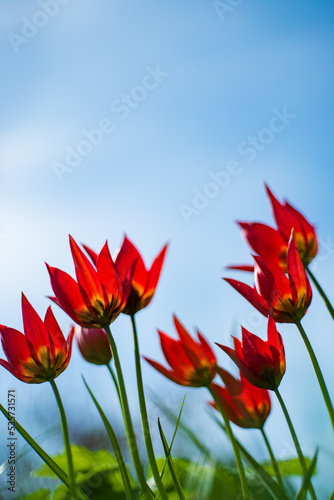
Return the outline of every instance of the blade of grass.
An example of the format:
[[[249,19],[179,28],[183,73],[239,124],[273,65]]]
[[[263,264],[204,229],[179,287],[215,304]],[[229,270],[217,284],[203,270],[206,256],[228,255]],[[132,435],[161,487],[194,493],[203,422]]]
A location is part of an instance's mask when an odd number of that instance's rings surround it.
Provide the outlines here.
[[[182,487],[177,476],[174,466],[171,454],[171,446],[169,446],[162,428],[159,417],[158,420],[158,424],[160,435],[164,449],[170,472],[175,488],[180,500],[185,500],[185,497],[182,490]]]
[[[127,500],[131,500],[133,499],[130,481],[121,450],[115,433],[111,425],[102,409],[91,390],[86,381],[84,377],[82,377],[85,385],[99,413],[101,417],[109,437],[118,463],[119,468],[122,478],[126,496]]]
[[[314,473],[316,466],[318,455],[318,449],[317,449],[314,456],[310,466],[307,471],[300,489],[297,494],[296,496],[296,500],[306,500],[307,493],[311,485],[311,479]]]
[[[166,460],[163,468],[161,473],[161,477],[162,479],[168,462],[168,458],[171,453],[172,448],[176,435],[180,422],[182,412],[184,405],[186,394],[185,394],[182,401],[179,413],[177,418],[175,427],[171,442],[169,447],[168,454],[166,457]]]
[[[15,428],[19,433],[42,459],[59,478],[68,488],[69,486],[69,478],[67,475],[53,460],[38,444],[22,426],[15,420]],[[0,410],[9,422],[12,419],[4,407],[0,403]]]
[[[203,455],[209,457],[213,462],[217,462],[212,456],[211,451],[207,448],[205,444],[199,440],[193,431],[181,421],[179,421],[179,427],[187,436],[193,443],[196,447]],[[176,425],[178,418],[165,404],[152,390],[150,390],[151,396],[154,402],[164,413],[171,422]]]

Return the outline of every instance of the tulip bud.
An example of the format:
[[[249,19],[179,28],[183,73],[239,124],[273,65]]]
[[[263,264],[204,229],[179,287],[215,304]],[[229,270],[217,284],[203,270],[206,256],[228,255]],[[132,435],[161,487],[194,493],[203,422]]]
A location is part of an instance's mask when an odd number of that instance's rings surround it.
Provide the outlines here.
[[[112,353],[110,345],[106,334],[103,329],[89,329],[81,327],[76,327],[75,335],[80,352],[84,359],[89,362],[98,365],[104,365],[109,363],[112,357]]]

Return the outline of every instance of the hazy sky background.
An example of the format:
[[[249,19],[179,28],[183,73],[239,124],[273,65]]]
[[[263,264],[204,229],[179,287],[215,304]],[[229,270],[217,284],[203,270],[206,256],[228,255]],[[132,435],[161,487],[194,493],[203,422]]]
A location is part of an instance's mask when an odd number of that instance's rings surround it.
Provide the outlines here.
[[[225,1],[229,9],[218,10],[214,2],[190,0],[181,2],[62,0],[51,14],[41,8],[47,1],[2,1],[0,22],[2,59],[1,95],[2,109],[0,148],[0,323],[21,329],[20,296],[22,289],[39,313],[44,316],[51,290],[44,262],[73,273],[67,234],[99,250],[107,238],[112,251],[121,244],[124,232],[136,243],[148,265],[166,241],[171,242],[157,293],[151,306],[137,315],[142,353],[162,360],[155,327],[174,335],[171,313],[175,312],[189,329],[198,326],[212,342],[229,342],[230,333],[240,333],[240,322],[258,334],[265,334],[266,322],[249,304],[220,279],[223,275],[240,276],[223,269],[230,263],[251,262],[248,250],[242,240],[234,220],[272,221],[263,186],[265,180],[280,199],[286,197],[316,225],[322,251],[314,270],[330,297],[334,298],[333,194],[333,21],[334,7],[331,1],[303,1]],[[287,356],[287,373],[280,385],[306,453],[311,456],[317,444],[321,444],[318,486],[325,491],[333,489],[330,459],[333,455],[330,422],[305,349],[294,326],[281,325]],[[93,420],[100,428],[100,423],[81,382],[82,371],[109,412],[115,411],[107,371],[81,361],[75,346],[72,363],[58,380],[73,432],[88,430]],[[0,367],[0,401],[5,405],[9,386],[17,388],[18,418],[35,435],[59,420],[49,385],[31,386],[21,383]],[[333,395],[334,385],[332,355],[334,347],[333,325],[317,293],[304,322]],[[208,398],[204,390],[188,390],[185,412],[194,429],[219,453],[228,447],[206,415],[203,404]],[[130,319],[123,316],[112,325],[123,361],[132,405],[136,407]],[[279,457],[293,454],[290,437],[276,401],[266,427]],[[159,392],[174,409],[180,404],[184,391],[143,365],[146,385]],[[259,457],[266,455],[256,431],[235,431]],[[87,134],[102,124],[110,131],[94,138],[101,143],[87,147]],[[54,306],[55,313],[66,335],[71,324],[67,316]],[[79,148],[78,165],[66,164],[66,154]],[[220,363],[235,372],[227,356],[217,350]],[[210,185],[216,173],[225,181],[219,187]],[[58,451],[63,445],[46,442],[48,450]],[[0,419],[0,435],[5,434],[7,426],[4,418]],[[42,422],[34,423],[35,411],[42,415]],[[279,122],[272,119],[281,113],[286,117]],[[159,412],[152,410],[153,427]],[[0,462],[6,460],[5,450],[1,449]],[[60,175],[59,164],[68,169]]]

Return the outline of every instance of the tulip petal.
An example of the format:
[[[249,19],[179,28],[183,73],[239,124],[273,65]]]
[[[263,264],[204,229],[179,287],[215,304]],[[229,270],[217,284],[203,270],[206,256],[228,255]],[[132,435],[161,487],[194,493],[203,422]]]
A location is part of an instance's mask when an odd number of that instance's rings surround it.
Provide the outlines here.
[[[200,342],[202,350],[210,364],[216,364],[217,360],[215,354],[210,345],[206,339],[201,332],[197,331],[198,338]]]
[[[5,360],[1,359],[0,360],[0,365],[1,365],[6,369],[14,376],[20,380],[27,383],[34,383],[34,381],[33,377],[26,376],[21,373],[14,368],[16,367],[13,366]]]
[[[230,265],[225,268],[233,270],[238,270],[248,272],[254,272],[254,265],[250,265],[244,264],[246,265]]]
[[[116,258],[115,263],[118,272],[120,276],[122,281],[125,281],[128,275],[130,269],[135,262],[135,268],[134,270],[136,283],[142,287],[142,293],[146,287],[147,281],[147,271],[145,265],[141,256],[139,252],[133,243],[125,236],[120,250]]]
[[[143,358],[153,367],[163,375],[170,380],[180,385],[186,386],[190,386],[193,384],[176,373],[169,370],[159,363],[152,360],[146,357]]]
[[[283,271],[280,267],[265,260],[260,257],[254,257],[255,263],[255,277],[256,287],[259,292],[273,308],[284,311],[287,306],[287,299],[291,296],[291,292],[289,280]]]
[[[263,362],[265,361],[270,363],[271,357],[271,353],[269,347],[267,343],[257,336],[248,331],[242,326],[242,348],[245,361],[256,370],[260,371],[263,366]]]
[[[89,256],[93,264],[96,266],[97,261],[98,257],[98,254],[96,252],[86,245],[82,244],[83,247]]]
[[[82,311],[86,311],[87,307],[83,299],[77,282],[69,275],[60,269],[54,268],[46,264],[50,277],[51,285],[56,298],[57,299],[51,299],[57,304],[76,322],[80,321],[77,314]]]
[[[10,366],[12,367],[11,373],[15,374],[14,371],[20,375],[20,377],[25,377],[25,373],[24,366],[28,367],[32,360],[31,353],[26,340],[25,336],[20,331],[10,328],[1,325],[0,327],[2,348]]]
[[[311,298],[312,294],[311,288],[302,262],[298,251],[295,244],[294,237],[294,231],[292,230],[289,242],[287,254],[287,265],[291,291],[293,301],[296,303],[300,303],[300,297]]]
[[[150,269],[149,274],[147,286],[144,294],[148,294],[152,293],[152,296],[157,286],[160,276],[165,257],[167,250],[168,245],[166,244],[153,262],[153,263]]]
[[[243,235],[254,252],[265,259],[278,265],[284,264],[287,247],[286,242],[278,231],[267,225],[260,223],[255,223],[237,222],[243,231]]]
[[[103,284],[108,296],[109,304],[113,301],[117,301],[119,291],[122,291],[122,284],[118,273],[114,263],[111,257],[107,242],[106,242],[98,256],[96,266],[98,275],[100,280]]]
[[[236,351],[229,347],[218,343],[215,344],[222,349],[230,358],[237,366],[241,371],[251,375],[249,368],[242,355],[240,356]],[[237,340],[239,339],[234,339],[235,343],[240,341]]]
[[[284,346],[282,338],[280,334],[277,330],[275,322],[270,316],[268,322],[268,341],[273,361],[276,381],[276,385],[278,388],[278,385],[285,372],[286,368],[285,353]]]
[[[285,208],[276,198],[271,191],[268,186],[265,186],[268,195],[270,200],[273,214],[274,217],[279,230],[287,242],[290,236],[291,230],[291,226],[287,212]]]
[[[267,317],[269,313],[269,306],[266,300],[253,288],[246,284],[236,280],[228,278],[222,278],[227,282],[241,294],[245,298],[261,313]]]
[[[66,343],[67,356],[65,361],[64,364],[64,369],[67,367],[69,362],[71,358],[73,341],[74,336],[75,332],[75,327],[72,327],[69,333]]]
[[[160,339],[161,347],[166,360],[172,369],[178,374],[184,376],[190,372],[194,372],[194,367],[192,363],[186,354],[183,347],[181,343],[173,339],[167,335],[160,331],[158,331]]]
[[[30,351],[27,345],[27,343],[24,335],[18,330],[1,325],[0,327],[1,339],[3,350],[8,360],[16,369],[20,360],[29,360],[31,357]]]
[[[35,358],[35,354],[39,349],[41,347],[45,347],[49,350],[50,344],[49,333],[43,322],[35,310],[27,299],[23,293],[22,296],[22,313],[25,336],[28,345],[32,356],[38,364],[38,360],[37,355]]]
[[[44,324],[51,336],[53,345],[55,350],[55,357],[59,352],[63,351],[65,346],[66,346],[66,342],[63,334],[56,319],[50,305],[47,310],[45,315]]]
[[[195,365],[201,365],[201,358],[203,358],[203,353],[201,348],[199,344],[195,341],[175,315],[173,315],[173,322],[181,342],[191,350],[190,355],[193,358],[192,361]]]
[[[79,247],[73,238],[69,236],[72,255],[75,267],[76,275],[79,287],[84,290],[92,306],[94,306],[95,303],[105,301],[105,293],[97,272],[86,256]]]

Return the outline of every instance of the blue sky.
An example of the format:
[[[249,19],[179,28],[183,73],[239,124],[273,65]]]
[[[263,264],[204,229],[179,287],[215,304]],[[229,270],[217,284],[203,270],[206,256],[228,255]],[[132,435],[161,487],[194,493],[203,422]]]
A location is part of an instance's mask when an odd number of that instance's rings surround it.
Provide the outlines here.
[[[262,182],[267,181],[279,198],[286,197],[316,225],[322,250],[314,269],[330,297],[334,297],[334,286],[330,271],[334,263],[332,212],[333,202],[333,4],[327,1],[223,2],[231,7],[219,15],[213,2],[191,1],[145,2],[74,0],[58,2],[52,17],[41,8],[47,2],[1,1],[2,15],[0,21],[3,74],[1,79],[2,111],[0,147],[0,315],[0,323],[21,329],[20,294],[22,289],[41,315],[45,312],[50,286],[43,261],[72,273],[68,234],[98,250],[107,238],[112,250],[120,245],[125,232],[140,248],[148,264],[167,240],[170,246],[159,288],[151,307],[138,315],[142,353],[161,359],[155,327],[172,334],[171,312],[176,312],[189,329],[197,324],[211,341],[228,342],[229,334],[238,332],[240,323],[252,322],[254,333],[265,333],[265,321],[221,279],[226,264],[251,261],[234,221],[238,219],[272,222]],[[322,466],[329,468],[326,450],[330,425],[305,350],[295,330],[283,325],[281,329],[286,346],[288,371],[281,385],[306,451],[311,453],[318,442],[323,443]],[[107,382],[99,370],[85,364],[74,349],[73,363],[58,381],[66,404],[86,405],[88,414],[79,414],[84,427],[95,415],[81,384],[81,372],[86,372],[102,399]],[[304,323],[321,361],[333,395],[332,356],[334,345],[333,327],[317,294]],[[19,419],[33,426],[28,400],[46,410],[53,402],[48,386],[24,386],[1,369],[0,401],[5,401],[7,388],[14,383],[20,399]],[[128,318],[120,318],[113,326],[127,370],[130,395],[134,398],[131,334]],[[277,453],[285,453],[290,438],[276,404],[267,425]],[[184,392],[145,367],[147,385],[180,400]],[[203,391],[189,391],[189,411],[207,399]],[[110,131],[95,135],[98,145],[87,145],[87,134],[101,126],[101,121]],[[84,151],[75,168],[65,162],[68,150]],[[254,434],[240,431],[240,436],[263,454]],[[61,311],[54,309],[65,332],[71,323]],[[225,179],[223,186],[212,186],[212,175]],[[205,437],[215,446],[215,429],[209,429]],[[217,353],[222,364],[234,370],[224,354]],[[56,174],[55,165],[64,164],[68,171]],[[279,114],[286,116],[279,122],[272,119]],[[1,433],[7,427],[0,419]],[[193,426],[201,427],[194,417]]]

